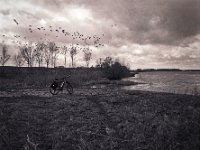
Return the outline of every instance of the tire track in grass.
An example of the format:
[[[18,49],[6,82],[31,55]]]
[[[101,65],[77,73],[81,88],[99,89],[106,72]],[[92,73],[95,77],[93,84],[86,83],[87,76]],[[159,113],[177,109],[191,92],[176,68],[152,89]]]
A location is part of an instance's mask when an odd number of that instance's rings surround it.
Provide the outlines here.
[[[99,110],[99,114],[101,117],[102,115],[104,119],[103,121],[105,122],[102,122],[105,129],[105,133],[109,136],[111,136],[111,138],[116,139],[121,139],[121,142],[123,139],[124,138],[120,136],[118,132],[117,125],[108,114],[106,111],[106,110],[103,105],[99,102],[99,97],[97,96],[88,96],[86,97],[89,102],[94,104],[94,106]],[[126,141],[125,139],[124,141]]]

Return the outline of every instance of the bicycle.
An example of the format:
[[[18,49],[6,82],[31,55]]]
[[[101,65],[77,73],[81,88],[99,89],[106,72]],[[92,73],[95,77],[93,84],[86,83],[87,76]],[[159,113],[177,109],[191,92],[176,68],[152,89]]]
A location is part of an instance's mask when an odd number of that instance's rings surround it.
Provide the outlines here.
[[[53,95],[57,95],[61,90],[62,92],[66,83],[66,90],[67,90],[69,94],[73,94],[73,88],[71,84],[66,80],[66,77],[65,77],[60,81],[57,80],[59,79],[55,79],[51,85],[50,84],[50,89],[49,89],[51,94]]]

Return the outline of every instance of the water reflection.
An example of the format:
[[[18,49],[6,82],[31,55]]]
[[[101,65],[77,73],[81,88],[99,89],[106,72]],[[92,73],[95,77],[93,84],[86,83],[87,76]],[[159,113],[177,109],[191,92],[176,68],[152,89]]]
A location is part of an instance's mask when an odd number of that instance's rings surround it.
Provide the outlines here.
[[[182,72],[145,72],[137,74],[135,77],[132,77],[125,80],[127,80],[136,81],[134,82],[144,83],[132,86],[128,86],[124,87],[124,89],[131,90],[143,90],[147,91],[164,92],[170,93],[185,94],[195,95],[200,94],[200,72],[189,72],[186,71]]]

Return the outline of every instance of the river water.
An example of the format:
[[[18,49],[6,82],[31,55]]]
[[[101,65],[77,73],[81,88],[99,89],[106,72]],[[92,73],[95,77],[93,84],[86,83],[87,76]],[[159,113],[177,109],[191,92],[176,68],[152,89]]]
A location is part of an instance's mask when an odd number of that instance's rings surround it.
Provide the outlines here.
[[[200,95],[200,72],[198,71],[157,71],[153,72],[142,72],[138,74],[137,73],[135,77],[128,78],[124,80],[128,80],[138,82],[143,84],[140,84],[132,86],[128,86],[124,87],[125,89],[130,90],[137,90],[148,91],[163,92],[172,93],[183,94],[196,95]]]

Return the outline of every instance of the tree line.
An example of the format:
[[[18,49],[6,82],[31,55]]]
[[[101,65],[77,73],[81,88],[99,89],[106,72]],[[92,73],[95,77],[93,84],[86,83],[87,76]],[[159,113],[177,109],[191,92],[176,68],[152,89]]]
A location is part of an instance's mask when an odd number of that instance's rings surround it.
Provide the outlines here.
[[[75,57],[80,51],[84,53],[83,58],[85,62],[87,67],[89,67],[90,61],[92,58],[92,49],[88,46],[80,47],[76,44],[68,46],[63,46],[61,47],[57,46],[55,42],[46,42],[48,43],[42,42],[36,42],[38,43],[30,44],[26,44],[22,46],[19,46],[19,48],[18,53],[11,57],[8,53],[8,46],[4,44],[2,46],[2,51],[0,55],[0,64],[3,66],[7,63],[10,58],[12,58],[13,61],[17,67],[23,67],[26,63],[28,67],[33,67],[35,63],[37,67],[41,67],[42,64],[45,64],[47,68],[52,67],[56,67],[56,64],[58,60],[58,56],[59,54],[64,56],[64,66],[67,67],[67,57],[69,56],[71,60],[71,67],[75,67],[74,59]]]
[[[4,45],[2,47],[2,53],[0,56],[0,62],[3,67],[7,61],[11,58],[13,58],[14,62],[17,67],[21,67],[26,63],[28,67],[33,67],[34,63],[39,67],[41,67],[41,64],[45,64],[48,69],[50,66],[55,68],[56,67],[56,63],[58,59],[58,54],[62,54],[64,57],[64,64],[66,68],[67,60],[67,56],[70,56],[71,60],[71,64],[73,68],[74,66],[74,58],[78,53],[78,52],[82,51],[84,55],[83,56],[87,67],[89,67],[89,64],[92,57],[92,50],[88,47],[81,48],[76,45],[58,47],[55,42],[50,42],[46,43],[42,42],[39,42],[34,45],[29,45],[27,44],[20,47],[18,53],[11,57],[8,53],[8,46]],[[102,68],[107,78],[111,80],[119,80],[125,77],[129,76],[129,70],[126,66],[119,62],[119,60],[115,60],[114,61],[112,57],[106,57],[105,59],[99,58],[96,62],[96,68]]]

